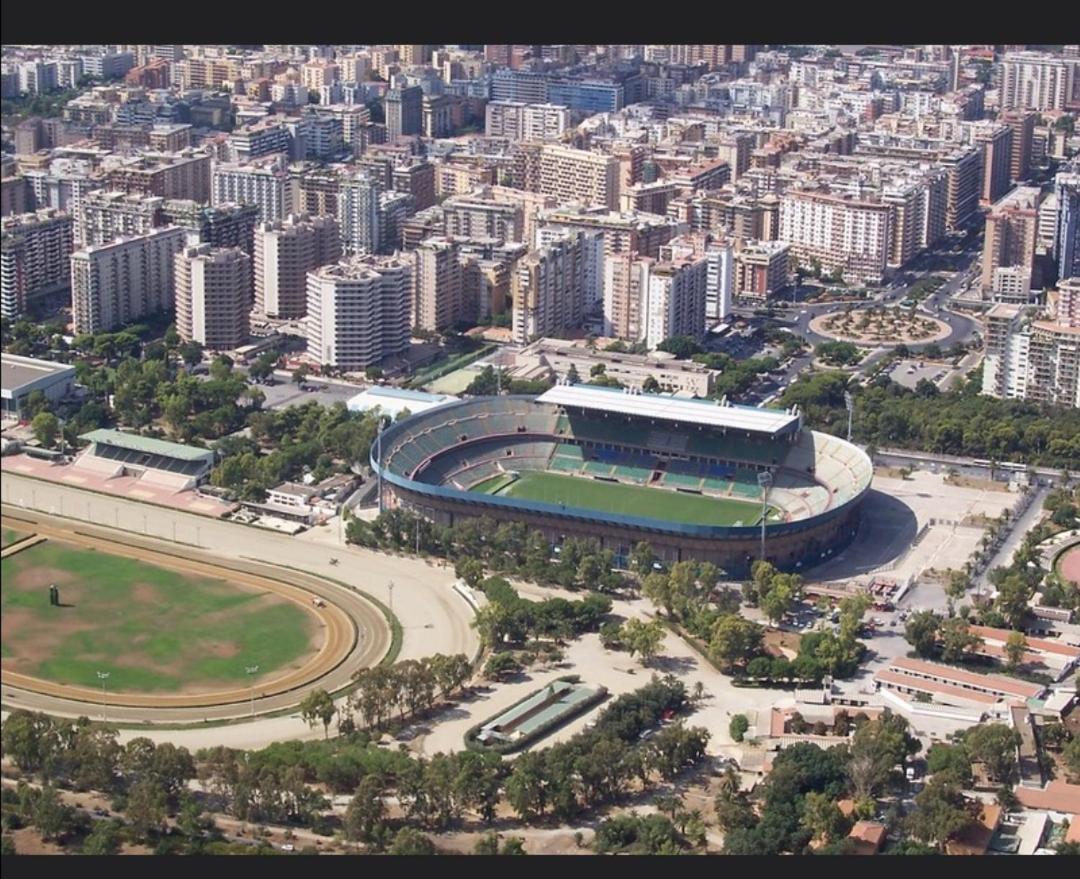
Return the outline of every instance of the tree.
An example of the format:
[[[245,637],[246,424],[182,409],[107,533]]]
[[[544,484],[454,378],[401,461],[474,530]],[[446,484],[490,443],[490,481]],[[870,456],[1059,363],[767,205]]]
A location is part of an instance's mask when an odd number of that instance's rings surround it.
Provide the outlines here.
[[[749,722],[746,716],[742,714],[736,714],[732,719],[729,726],[729,732],[732,738],[735,742],[740,743],[744,740],[745,735],[749,728]]]
[[[575,364],[572,363],[567,373],[566,380],[568,384],[572,385],[580,383],[580,376]]]
[[[362,841],[370,844],[377,839],[386,815],[386,807],[383,799],[384,781],[378,774],[365,775],[348,805],[343,821],[343,828],[347,841]]]
[[[646,623],[634,617],[625,622],[620,630],[619,641],[626,646],[632,656],[636,653],[640,654],[642,661],[647,665],[652,658],[656,655],[666,636],[666,630],[662,622],[657,619]]]
[[[967,621],[960,617],[955,617],[942,622],[939,629],[942,660],[949,662],[958,662],[975,649],[983,640],[970,629]]]
[[[1008,781],[1016,766],[1016,753],[1021,741],[1019,732],[1003,724],[996,723],[979,725],[963,732],[963,744],[972,760],[983,763],[994,780],[1003,782]]]
[[[52,413],[43,410],[33,417],[31,424],[31,429],[36,439],[46,448],[52,448],[60,428],[59,421]]]
[[[97,821],[91,831],[84,840],[81,850],[81,854],[102,856],[113,855],[119,852],[121,844],[120,829],[114,821]]]
[[[317,720],[324,725],[324,737],[328,739],[328,728],[337,710],[332,698],[324,689],[317,689],[308,694],[300,704],[301,718],[312,727]]]
[[[1008,636],[1005,643],[1004,650],[1007,660],[1006,667],[1011,671],[1017,669],[1023,662],[1027,647],[1027,640],[1023,633],[1018,631],[1012,631]]]
[[[427,856],[437,854],[436,847],[430,838],[421,832],[409,827],[403,827],[398,832],[388,852],[392,855]]]
[[[972,782],[971,759],[966,749],[962,743],[948,744],[938,742],[932,744],[927,754],[927,763],[928,771],[935,777],[939,777],[962,788],[968,787]]]
[[[647,576],[653,572],[653,566],[656,560],[654,552],[650,544],[645,541],[640,541],[633,546],[630,557],[630,569],[641,577]]]
[[[812,791],[807,793],[804,801],[802,821],[803,826],[812,833],[813,837],[824,842],[831,842],[843,837],[849,829],[849,824],[833,798],[823,793]]]
[[[182,344],[178,349],[182,361],[189,367],[193,367],[201,363],[203,355],[203,348],[201,344],[195,341],[191,341]]]
[[[1010,573],[1001,583],[998,587],[998,591],[995,601],[995,608],[1001,613],[1009,627],[1015,630],[1021,629],[1028,612],[1028,603],[1034,592],[1033,586],[1019,573]]]
[[[1080,778],[1080,736],[1074,736],[1064,747],[1062,752],[1064,761],[1069,772],[1074,778]]]
[[[645,378],[642,384],[642,390],[646,393],[658,393],[661,389],[660,383],[658,381],[654,376],[650,375]]]
[[[292,376],[292,380],[297,386],[302,388],[309,374],[309,366],[302,364],[294,370]]]
[[[950,782],[933,778],[915,798],[915,811],[908,818],[908,831],[917,839],[941,849],[947,841],[963,830],[974,819],[972,809],[956,786]]]
[[[712,658],[726,668],[731,669],[736,663],[748,661],[759,649],[765,634],[759,625],[736,614],[729,614],[718,620],[714,627],[709,644],[709,653]]]
[[[129,792],[127,801],[126,815],[137,838],[145,839],[160,830],[166,815],[166,803],[164,793],[152,778],[145,778],[136,783]]]
[[[31,821],[41,834],[44,840],[54,839],[63,836],[71,823],[72,815],[72,809],[62,804],[57,790],[51,786],[47,785],[37,792],[30,813]]]
[[[484,672],[485,676],[492,680],[501,680],[506,676],[520,671],[521,665],[511,652],[500,652],[492,655],[485,665]]]
[[[937,650],[937,637],[941,622],[940,617],[932,611],[927,610],[915,613],[910,616],[905,627],[905,638],[914,648],[921,657],[932,657]]]
[[[4,857],[16,855],[17,853],[13,838],[5,832],[0,840],[0,855],[4,856]]]
[[[482,562],[474,558],[465,558],[458,562],[455,568],[455,574],[471,588],[476,588],[484,578],[484,566]]]
[[[872,796],[888,782],[894,767],[904,762],[908,756],[917,753],[921,746],[909,732],[909,724],[905,719],[886,710],[879,717],[859,725],[853,737],[850,748],[851,761],[849,769],[857,797],[862,798]]]

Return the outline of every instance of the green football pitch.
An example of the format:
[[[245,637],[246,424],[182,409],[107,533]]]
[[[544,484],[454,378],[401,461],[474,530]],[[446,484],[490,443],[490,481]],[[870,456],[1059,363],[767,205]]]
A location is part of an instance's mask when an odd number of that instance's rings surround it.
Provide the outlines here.
[[[59,683],[80,686],[98,686],[97,672],[107,672],[110,692],[204,692],[247,680],[246,667],[258,665],[260,678],[299,663],[317,649],[318,626],[314,618],[302,608],[277,595],[224,581],[181,572],[51,539],[7,557],[0,562],[4,669]],[[51,583],[59,586],[61,607],[50,607],[47,592]]]
[[[723,526],[760,524],[761,506],[755,503],[731,499],[681,493],[663,489],[643,487],[555,474],[543,471],[525,471],[507,484],[504,474],[485,481],[473,489],[485,493],[589,509],[603,512],[651,518],[689,524]],[[775,509],[769,508],[770,521],[778,515]]]

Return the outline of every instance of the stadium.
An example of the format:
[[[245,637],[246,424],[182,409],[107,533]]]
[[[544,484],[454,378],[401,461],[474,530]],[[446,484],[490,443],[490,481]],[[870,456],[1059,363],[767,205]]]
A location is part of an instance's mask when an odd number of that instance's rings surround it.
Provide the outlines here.
[[[567,537],[595,538],[624,565],[635,542],[648,541],[659,558],[668,563],[689,558],[714,562],[733,576],[742,576],[760,555],[764,532],[764,556],[780,568],[795,570],[826,560],[849,543],[858,531],[860,509],[872,480],[872,465],[864,451],[838,438],[804,428],[799,410],[763,409],[702,400],[650,395],[588,385],[559,385],[536,397],[475,398],[442,404],[393,424],[384,431],[372,452],[372,466],[381,477],[381,504],[404,507],[442,524],[479,517],[522,522],[546,535],[556,550]]]

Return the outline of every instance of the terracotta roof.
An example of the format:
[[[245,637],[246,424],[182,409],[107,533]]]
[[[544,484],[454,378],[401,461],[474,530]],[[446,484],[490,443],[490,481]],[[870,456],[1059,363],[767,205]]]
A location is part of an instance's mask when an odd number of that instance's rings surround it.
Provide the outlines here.
[[[892,660],[891,667],[895,669],[939,677],[946,681],[970,685],[990,690],[996,690],[1009,695],[1024,699],[1037,697],[1046,688],[1040,685],[1033,684],[1014,678],[998,675],[982,675],[946,665],[902,657]]]
[[[1027,808],[1076,814],[1080,814],[1080,785],[1068,783],[1064,781],[1058,780],[1050,783],[1042,790],[1017,787],[1015,792],[1020,803]]]
[[[1064,842],[1080,843],[1080,814],[1075,814],[1071,816],[1068,830],[1064,838]]]
[[[979,820],[971,823],[956,837],[948,842],[946,846],[946,853],[950,855],[984,855],[1001,820],[1002,814],[1002,808],[996,804],[983,804]]]
[[[855,854],[876,854],[880,849],[885,839],[887,831],[883,824],[872,821],[860,820],[854,825],[848,837],[855,841]]]
[[[1080,649],[1060,642],[1049,639],[1026,637],[1026,644],[1029,649],[1071,657],[1080,657]],[[979,626],[969,626],[969,631],[983,638],[1005,643],[1012,631],[1007,629]]]
[[[896,684],[929,693],[938,693],[985,704],[995,704],[1000,701],[997,697],[990,694],[917,677],[886,669],[876,673],[875,679],[882,682]]]

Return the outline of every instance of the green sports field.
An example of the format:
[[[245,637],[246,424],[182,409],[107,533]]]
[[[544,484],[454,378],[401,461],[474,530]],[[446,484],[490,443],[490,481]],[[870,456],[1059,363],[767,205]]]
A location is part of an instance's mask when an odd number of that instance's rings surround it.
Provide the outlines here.
[[[503,476],[497,476],[478,485],[474,490],[502,496],[573,506],[604,512],[653,518],[688,524],[721,526],[754,525],[760,522],[760,505],[752,502],[680,493],[662,489],[636,486],[561,475],[543,471],[525,471],[507,485]],[[776,515],[776,510],[770,510],[770,519]]]
[[[247,680],[245,667],[258,665],[260,679],[301,663],[317,649],[318,623],[309,612],[282,597],[253,588],[183,573],[57,541],[49,540],[2,559],[0,597],[3,669],[69,685],[98,687],[97,671],[107,672],[110,692],[208,692]],[[50,607],[47,592],[51,583],[59,586],[61,607]]]
[[[6,548],[8,546],[28,536],[27,532],[18,531],[14,529],[5,527],[2,533],[2,547]]]

